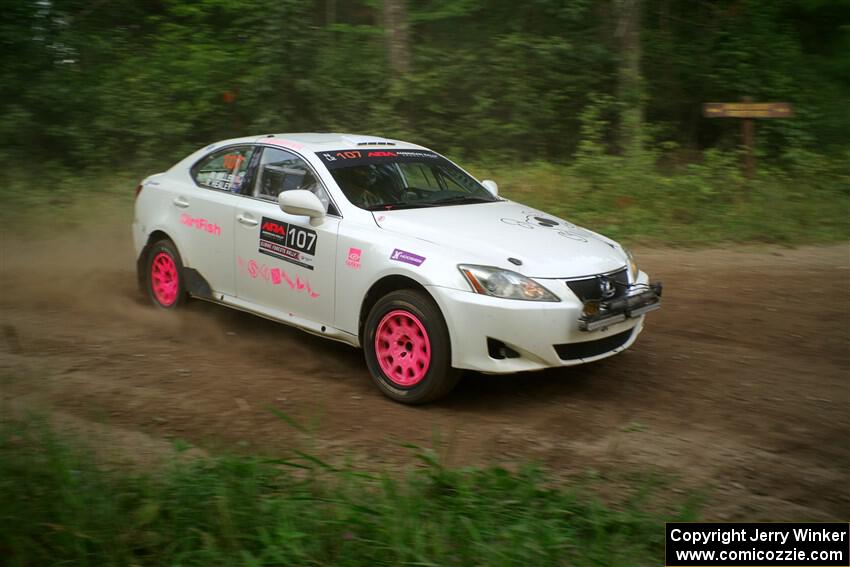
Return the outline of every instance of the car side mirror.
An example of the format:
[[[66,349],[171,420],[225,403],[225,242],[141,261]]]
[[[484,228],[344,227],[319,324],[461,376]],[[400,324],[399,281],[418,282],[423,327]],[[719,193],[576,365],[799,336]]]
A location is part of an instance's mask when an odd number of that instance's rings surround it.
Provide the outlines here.
[[[498,195],[498,186],[496,182],[492,180],[488,179],[481,181],[481,183],[494,197]]]
[[[309,217],[311,226],[317,226],[322,224],[326,213],[324,206],[315,194],[306,190],[291,190],[281,192],[278,197],[278,203],[283,212],[294,215],[303,215]]]

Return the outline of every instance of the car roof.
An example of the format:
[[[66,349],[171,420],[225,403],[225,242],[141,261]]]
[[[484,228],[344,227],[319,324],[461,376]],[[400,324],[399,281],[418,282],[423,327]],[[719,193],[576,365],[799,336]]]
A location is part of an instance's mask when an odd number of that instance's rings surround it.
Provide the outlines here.
[[[280,145],[312,152],[346,149],[369,148],[383,148],[424,149],[423,146],[389,138],[369,135],[344,133],[275,133],[256,136],[250,136],[219,141],[213,145],[218,146],[242,143],[266,143],[274,145]]]

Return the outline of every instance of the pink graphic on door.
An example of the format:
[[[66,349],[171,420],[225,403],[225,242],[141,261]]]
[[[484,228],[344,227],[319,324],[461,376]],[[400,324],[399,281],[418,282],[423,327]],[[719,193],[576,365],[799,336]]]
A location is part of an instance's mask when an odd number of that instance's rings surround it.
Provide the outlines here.
[[[280,285],[281,281],[282,281],[281,274],[281,270],[277,268],[275,268],[270,271],[271,279],[272,283],[275,285]]]
[[[278,268],[270,268],[265,264],[260,264],[254,260],[246,260],[241,257],[237,257],[237,261],[240,273],[248,276],[254,279],[261,279],[273,285],[280,285],[285,281],[291,290],[299,291],[303,291],[313,299],[318,298],[320,294],[313,290],[308,280],[302,280],[297,275],[294,282],[285,271]]]
[[[221,226],[211,222],[207,219],[199,217],[193,217],[186,213],[181,213],[180,220],[181,224],[186,226],[205,231],[215,236],[221,236]]]
[[[349,249],[347,258],[345,262],[347,266],[348,266],[354,269],[360,269],[360,263],[362,253],[361,249],[351,247]]]

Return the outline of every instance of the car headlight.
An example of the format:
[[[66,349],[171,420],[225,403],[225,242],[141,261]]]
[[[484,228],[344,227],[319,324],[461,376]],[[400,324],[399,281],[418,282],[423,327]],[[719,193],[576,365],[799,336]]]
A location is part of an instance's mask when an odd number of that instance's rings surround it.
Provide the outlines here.
[[[470,265],[460,264],[458,268],[467,280],[475,293],[496,297],[521,300],[557,302],[561,300],[544,287],[531,279],[513,271],[490,266]]]
[[[635,258],[633,254],[628,249],[624,248],[623,249],[627,257],[630,281],[635,282],[637,279],[639,271],[637,263]]]

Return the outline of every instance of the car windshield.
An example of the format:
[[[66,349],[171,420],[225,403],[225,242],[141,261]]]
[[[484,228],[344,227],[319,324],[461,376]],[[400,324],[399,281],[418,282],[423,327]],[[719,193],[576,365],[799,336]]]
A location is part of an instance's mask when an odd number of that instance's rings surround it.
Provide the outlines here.
[[[348,200],[355,205],[366,210],[385,210],[494,202],[499,200],[473,178],[438,154],[424,150],[336,150],[316,153],[328,169]]]

